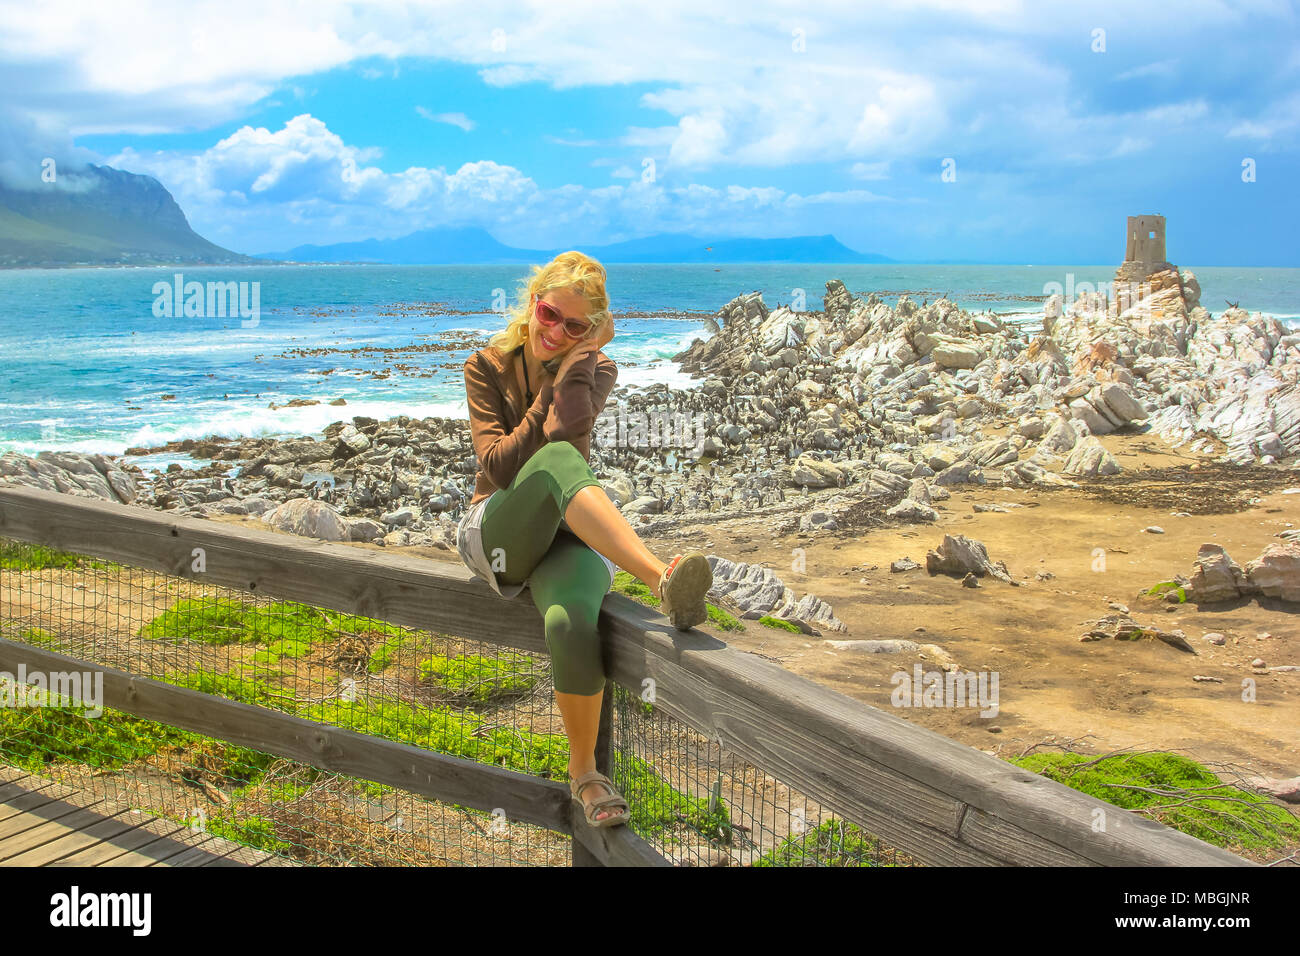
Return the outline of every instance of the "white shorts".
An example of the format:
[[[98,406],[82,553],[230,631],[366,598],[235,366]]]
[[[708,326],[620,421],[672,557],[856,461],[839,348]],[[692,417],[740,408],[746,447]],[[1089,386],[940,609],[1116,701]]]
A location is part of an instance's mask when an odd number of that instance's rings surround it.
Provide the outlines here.
[[[484,551],[481,535],[481,521],[486,506],[494,493],[472,505],[459,521],[457,527],[457,548],[462,561],[475,575],[486,582],[500,596],[508,599],[516,597],[529,583],[528,579],[521,583],[499,582]],[[606,590],[611,587],[617,568],[611,560],[593,550],[608,569],[609,581]],[[563,529],[570,530],[562,517],[559,524]]]

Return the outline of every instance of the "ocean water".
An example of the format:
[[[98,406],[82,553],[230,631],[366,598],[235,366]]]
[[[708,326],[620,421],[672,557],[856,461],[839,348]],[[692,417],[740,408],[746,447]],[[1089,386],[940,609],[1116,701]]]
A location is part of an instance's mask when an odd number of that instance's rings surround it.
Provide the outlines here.
[[[121,455],[127,448],[189,438],[318,435],[327,424],[355,416],[466,416],[461,365],[469,352],[415,352],[388,358],[379,349],[419,346],[457,329],[489,335],[505,326],[499,310],[529,273],[527,266],[274,266],[0,271],[0,452],[58,449]],[[855,295],[875,291],[889,301],[906,291],[919,301],[946,295],[969,310],[1040,315],[1045,289],[1111,281],[1115,266],[959,266],[790,264],[665,265],[610,264],[608,288],[615,313],[713,312],[738,294],[760,290],[769,306],[798,304],[820,310],[826,281],[838,277]],[[694,386],[669,358],[708,332],[699,318],[617,318],[615,338],[605,350],[620,366],[619,384]],[[1300,321],[1300,270],[1183,266],[1195,272],[1202,287],[1202,304],[1217,314],[1229,301],[1277,316],[1290,327]],[[156,283],[174,284],[178,271],[184,281],[245,283],[246,305],[257,283],[257,324],[236,316],[187,317],[155,314],[172,295],[155,292]],[[144,468],[163,467],[174,459],[190,465],[187,456],[154,455],[135,460]],[[424,375],[374,376],[396,361]],[[321,405],[279,408],[292,399],[318,399]],[[424,314],[442,308],[465,314]],[[322,348],[354,351],[312,354]],[[323,404],[342,397],[347,406]]]

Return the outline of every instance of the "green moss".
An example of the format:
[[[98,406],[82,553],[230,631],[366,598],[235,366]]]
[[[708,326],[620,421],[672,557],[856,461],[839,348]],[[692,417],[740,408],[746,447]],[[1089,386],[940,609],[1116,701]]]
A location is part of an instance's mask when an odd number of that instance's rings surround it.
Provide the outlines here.
[[[881,849],[877,840],[854,825],[845,821],[829,820],[799,835],[789,836],[780,844],[754,861],[751,865],[757,867],[859,867],[892,866],[896,864],[877,860]]]
[[[286,781],[267,785],[264,792],[267,799],[284,803],[291,803],[302,797],[309,790],[310,785]]]
[[[237,817],[233,807],[227,807],[205,820],[204,830],[212,835],[264,851],[286,854],[292,849],[292,844],[279,838],[273,821],[264,817],[247,815]]]
[[[169,683],[225,698],[276,709],[282,709],[274,693],[262,678],[251,678],[199,668],[189,672],[169,674],[160,679]]]
[[[768,615],[759,618],[759,624],[769,627],[797,633],[801,633],[801,629],[796,625],[788,621]]]
[[[1223,783],[1211,770],[1181,755],[1163,752],[1122,754],[1098,760],[1079,754],[1030,754],[1010,762],[1122,808],[1143,814],[1165,825],[1226,849],[1275,849],[1293,845],[1300,840],[1300,820],[1280,806],[1262,797]]]
[[[567,740],[561,735],[539,734],[527,730],[493,726],[488,720],[475,714],[446,708],[424,707],[401,701],[366,702],[333,699],[301,709],[297,716],[451,755],[493,764],[537,776],[564,780],[569,752]]]
[[[1184,587],[1173,581],[1157,583],[1143,593],[1153,596],[1161,596],[1170,590],[1178,594],[1178,603],[1185,603],[1187,599],[1186,593]]]
[[[170,748],[187,749],[205,754],[205,769],[234,781],[249,781],[260,775],[273,759],[268,755],[106,708],[98,718],[84,717],[83,708],[0,708],[0,751],[8,763],[36,774],[51,764],[77,764],[104,770],[121,770],[129,765]]]
[[[628,802],[631,816],[629,823],[639,834],[648,835],[655,831],[685,825],[711,842],[729,844],[732,839],[732,826],[726,804],[718,798],[711,809],[709,799],[695,798],[675,789],[657,773],[651,765],[634,755],[614,751],[610,777]]]
[[[86,568],[91,569],[106,569],[122,567],[114,562],[97,559],[40,545],[9,539],[0,539],[0,567],[9,570],[37,570],[53,568],[64,569]]]
[[[461,654],[450,657],[438,655],[420,662],[418,666],[419,680],[437,685],[454,698],[478,704],[497,703],[524,695],[533,690],[540,681],[537,663],[526,655],[504,651],[500,656],[489,657],[473,654]]]
[[[0,708],[0,749],[6,762],[37,774],[50,763],[74,763],[105,770],[116,770],[152,754],[166,746],[183,744],[185,733],[108,709],[98,718],[88,718],[83,715],[84,708],[35,707],[31,708]]]
[[[270,643],[265,650],[258,651],[253,656],[254,662],[273,664],[284,658],[296,659],[304,656],[310,652],[312,646],[310,641],[301,639],[282,639]]]
[[[621,570],[617,570],[611,588],[613,592],[620,593],[649,604],[654,607],[659,607],[659,599],[652,595],[649,588],[635,576],[628,572]]]
[[[268,652],[277,647],[287,651],[287,656],[299,656],[315,643],[335,638],[344,633],[390,636],[404,635],[404,629],[375,619],[326,611],[288,601],[259,605],[235,598],[204,597],[195,599],[182,599],[141,628],[140,636],[153,639],[187,639],[215,645],[240,644],[266,644]]]
[[[715,605],[706,603],[708,615],[708,623],[717,628],[724,631],[744,631],[744,626],[740,620]]]
[[[39,646],[54,646],[59,644],[60,640],[59,636],[39,628],[32,628],[24,631],[17,639],[19,642]]]
[[[387,638],[371,652],[367,665],[368,672],[373,674],[381,672],[389,666],[400,651],[419,646],[426,639],[417,634],[409,633],[403,633]]]

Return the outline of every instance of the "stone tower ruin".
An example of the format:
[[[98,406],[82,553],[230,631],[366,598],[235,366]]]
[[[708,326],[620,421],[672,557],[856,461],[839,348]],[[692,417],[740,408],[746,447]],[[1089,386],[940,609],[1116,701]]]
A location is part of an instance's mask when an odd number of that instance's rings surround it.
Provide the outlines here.
[[[1110,306],[1111,314],[1119,314],[1156,290],[1152,286],[1160,287],[1167,284],[1182,285],[1176,266],[1166,261],[1166,217],[1154,215],[1128,216],[1127,223],[1125,260],[1116,273],[1114,283],[1115,297]],[[1147,281],[1155,274],[1172,271],[1172,278],[1165,276],[1151,282]]]
[[[1154,273],[1174,268],[1166,259],[1166,248],[1165,217],[1157,215],[1128,216],[1127,222],[1126,249],[1123,265],[1117,270],[1116,280],[1126,282],[1141,282]]]

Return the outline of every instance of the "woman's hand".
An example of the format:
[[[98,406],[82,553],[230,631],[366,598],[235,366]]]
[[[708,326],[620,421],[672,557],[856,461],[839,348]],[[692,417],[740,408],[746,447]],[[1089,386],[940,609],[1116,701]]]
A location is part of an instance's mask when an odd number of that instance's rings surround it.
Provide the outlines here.
[[[562,359],[552,387],[558,387],[564,376],[573,365],[581,361],[593,352],[598,351],[614,337],[614,328],[612,318],[592,340],[579,340]]]
[[[598,349],[596,342],[592,341],[579,341],[564,355],[558,368],[552,387],[557,388],[570,368],[575,364],[583,360],[590,354]]]

